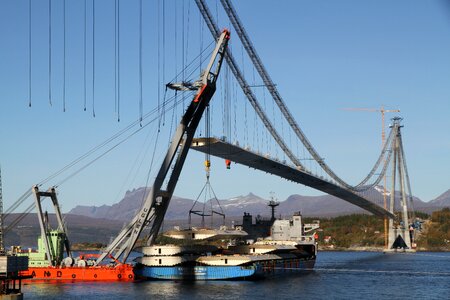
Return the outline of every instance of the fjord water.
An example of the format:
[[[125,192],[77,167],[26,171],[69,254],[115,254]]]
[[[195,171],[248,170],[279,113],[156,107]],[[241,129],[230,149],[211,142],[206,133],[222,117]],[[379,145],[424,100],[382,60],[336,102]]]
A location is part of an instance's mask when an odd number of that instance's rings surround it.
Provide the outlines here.
[[[450,253],[434,252],[422,252],[410,254],[387,254],[372,252],[319,252],[315,270],[306,274],[295,274],[273,278],[254,281],[220,281],[198,282],[156,281],[100,283],[91,282],[41,283],[32,283],[24,285],[23,290],[25,299],[181,299],[365,299],[402,299],[406,298],[425,299],[450,299]]]

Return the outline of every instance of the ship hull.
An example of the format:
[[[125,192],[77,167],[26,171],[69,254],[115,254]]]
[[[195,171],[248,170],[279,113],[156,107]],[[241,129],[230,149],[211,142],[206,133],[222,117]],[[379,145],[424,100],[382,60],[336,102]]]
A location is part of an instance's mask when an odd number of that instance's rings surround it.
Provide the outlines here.
[[[270,261],[263,261],[255,262],[249,265],[241,266],[173,266],[165,267],[137,265],[135,269],[135,274],[137,278],[148,279],[171,280],[201,281],[208,280],[230,280],[251,279],[262,278],[308,271],[313,269],[315,262],[315,257],[307,260],[301,259],[293,259]]]
[[[27,271],[22,273],[21,275],[30,275],[33,277],[29,280],[59,280],[82,281],[131,281],[135,278],[133,270],[133,266],[125,264],[127,265],[119,265],[115,267],[102,266],[90,267],[29,267]]]

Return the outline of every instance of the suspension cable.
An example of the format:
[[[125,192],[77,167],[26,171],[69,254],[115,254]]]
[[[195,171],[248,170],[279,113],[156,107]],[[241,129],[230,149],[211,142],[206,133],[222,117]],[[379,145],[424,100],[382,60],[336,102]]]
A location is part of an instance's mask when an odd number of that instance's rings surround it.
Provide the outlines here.
[[[66,110],[66,0],[63,0],[63,112],[67,111]]]
[[[120,85],[121,80],[120,73],[120,2],[121,1],[117,0],[117,46],[116,44],[117,50],[117,119],[119,123],[120,121],[120,99],[121,95],[120,91],[121,83]],[[158,108],[159,106],[159,101],[158,103]]]
[[[48,85],[49,105],[52,106],[51,81],[52,60],[52,53],[51,49],[52,41],[52,21],[51,23],[52,17],[52,8],[51,10],[52,5],[51,4],[52,0],[48,0],[48,16],[49,20],[48,25],[48,68],[49,74]]]
[[[143,87],[142,78],[143,74],[142,73],[142,9],[142,0],[140,0],[139,3],[139,111],[140,117],[139,115],[140,122],[140,126],[142,126],[143,106]]]
[[[29,4],[28,2],[29,8],[29,26],[28,30],[29,36],[29,62],[28,61],[29,65],[29,83],[28,81],[29,87],[29,107],[31,107],[32,103],[31,97],[32,93],[32,46],[32,11],[31,0],[29,0]]]
[[[92,24],[92,112],[94,119],[95,117],[95,0],[92,0],[92,19],[93,17]]]
[[[117,0],[114,0],[114,97],[115,113],[117,113]]]

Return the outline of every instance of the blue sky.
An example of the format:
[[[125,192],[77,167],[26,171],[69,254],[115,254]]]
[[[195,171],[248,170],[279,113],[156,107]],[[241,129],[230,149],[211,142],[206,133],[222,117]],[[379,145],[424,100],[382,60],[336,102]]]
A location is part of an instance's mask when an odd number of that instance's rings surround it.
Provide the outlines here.
[[[444,1],[234,1],[237,10],[261,58],[289,108],[312,143],[336,173],[354,184],[369,171],[380,150],[381,117],[379,113],[343,111],[348,107],[399,109],[404,120],[403,137],[413,193],[425,201],[433,199],[450,188],[448,173],[450,162],[450,5]],[[63,53],[62,48],[62,1],[52,1],[52,104],[48,103],[48,1],[33,0],[32,45],[32,106],[28,108],[28,1],[1,0],[0,5],[0,163],[2,168],[4,197],[6,208],[26,190],[129,124],[139,117],[138,36],[138,1],[121,1],[121,122],[117,122],[117,114],[114,98],[114,1],[96,0],[96,67],[95,106],[92,102],[91,78],[92,56],[90,7],[88,7],[88,64],[87,111],[84,111],[83,64],[83,1],[66,1],[66,113],[62,108]],[[212,40],[205,28],[201,36],[200,19],[195,4],[190,1],[166,1],[166,27],[164,55],[159,56],[159,69],[157,49],[163,50],[158,41],[158,7],[162,7],[161,1],[144,1],[143,30],[143,111],[149,111],[157,105],[158,87],[162,98],[163,85],[182,69],[181,36],[185,36],[185,61],[189,62]],[[144,185],[151,160],[157,129],[153,124],[125,144],[119,147],[60,187],[60,201],[65,212],[76,205],[99,205],[116,203],[126,191]],[[272,190],[281,201],[292,194],[318,195],[315,191],[235,164],[228,172],[221,160],[213,160],[211,181],[218,198],[227,198],[252,192],[267,199]],[[204,183],[203,155],[190,153],[175,194],[187,198],[196,198]],[[167,125],[161,131],[155,157],[162,158],[169,138],[171,114],[167,114]],[[223,88],[220,83],[213,108],[214,119],[220,123]],[[230,28],[217,1],[208,1],[221,26]],[[231,46],[238,57],[241,52],[232,28]],[[181,30],[183,19],[190,29]],[[221,129],[212,128],[215,135],[221,135]],[[181,108],[177,108],[176,116],[181,116]],[[158,164],[155,158],[152,173]]]

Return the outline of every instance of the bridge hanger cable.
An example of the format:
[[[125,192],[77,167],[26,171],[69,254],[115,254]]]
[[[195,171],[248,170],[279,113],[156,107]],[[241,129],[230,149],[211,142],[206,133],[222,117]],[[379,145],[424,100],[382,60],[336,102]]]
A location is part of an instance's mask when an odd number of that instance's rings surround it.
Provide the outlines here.
[[[166,32],[166,16],[165,0],[162,0],[162,82],[164,83],[166,82],[165,75],[165,64],[166,64],[165,60],[165,56]],[[162,116],[160,120],[160,124],[162,118],[162,124],[164,127],[165,120],[165,116],[164,101],[162,108],[163,106]],[[165,90],[165,94],[166,94],[167,90],[167,87]],[[164,94],[164,97],[165,99],[165,95]]]
[[[52,9],[51,4],[52,0],[48,0],[48,51],[48,70],[49,74],[48,83],[48,95],[49,105],[52,106],[52,101],[51,84],[51,80],[52,60],[52,50],[51,52],[52,44]]]
[[[95,0],[92,0],[92,49],[92,112],[94,119],[95,117]]]
[[[398,137],[400,153],[401,161],[404,170],[404,174],[406,181],[406,185],[408,192],[408,196],[411,206],[412,216],[414,220],[415,218],[415,212],[413,198],[409,176],[405,157],[402,139],[400,128],[398,130]]]
[[[29,68],[28,72],[29,78],[28,82],[29,88],[29,105],[27,106],[31,107],[32,105],[31,94],[32,96],[32,4],[31,0],[28,1],[29,14],[29,18],[28,22],[29,24],[28,33],[29,37],[28,46],[29,58],[28,56],[29,62],[28,60]]]
[[[63,0],[63,112],[67,111],[66,110],[66,0]]]
[[[142,78],[143,80],[142,67],[142,16],[142,10],[143,12],[142,5],[142,0],[140,0],[139,3],[139,116],[140,122],[142,122],[143,108],[143,85]],[[142,126],[142,123],[140,123],[140,126]]]
[[[261,119],[263,123],[269,131],[275,140],[280,146],[290,159],[297,167],[304,168],[303,166],[287,146],[264,112],[256,98],[250,87],[246,81],[241,71],[237,66],[236,61],[231,52],[227,49],[226,53],[225,58],[231,70],[238,82],[247,98]],[[217,25],[214,21],[212,17],[211,13],[204,0],[196,0],[196,3],[212,35],[215,37],[219,35],[220,31]]]
[[[120,2],[121,1],[117,0],[117,42],[116,46],[117,52],[117,72],[116,70],[117,76],[117,119],[119,123],[120,121],[120,102],[121,96],[120,89],[121,85],[120,66]],[[159,101],[159,97],[158,96],[158,101]],[[159,106],[159,102],[158,103],[158,108]]]
[[[161,89],[163,85],[161,79],[161,22],[160,17],[161,13],[161,1],[159,0],[157,2],[157,102],[159,108],[160,104]],[[160,130],[160,119],[158,122],[158,133]],[[158,115],[160,113],[158,108]]]
[[[117,0],[114,0],[114,100],[115,112],[117,115]]]
[[[268,74],[261,60],[255,50],[234,8],[229,0],[221,0],[222,5],[246,50],[249,56],[268,89],[287,121],[298,137],[315,160],[327,174],[337,182],[343,186],[350,189],[354,189],[354,186],[349,185],[332,171],[324,161],[309,141],[298,125],[285,104],[275,85]]]
[[[84,51],[83,56],[83,79],[84,99],[84,109],[82,110],[86,111],[87,99],[87,79],[86,81],[87,75],[86,77],[87,69],[87,19],[87,0],[84,0],[84,24],[83,33],[84,37],[83,44]]]

